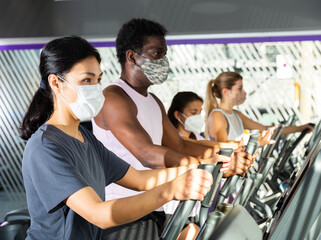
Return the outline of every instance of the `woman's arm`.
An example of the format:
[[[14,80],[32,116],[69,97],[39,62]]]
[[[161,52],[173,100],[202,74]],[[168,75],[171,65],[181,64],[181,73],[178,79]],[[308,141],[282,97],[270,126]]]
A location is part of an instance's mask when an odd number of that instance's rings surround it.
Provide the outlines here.
[[[314,128],[314,126],[312,126],[309,124],[303,124],[305,125],[295,126],[290,126],[284,127],[282,133],[280,134],[284,135],[298,132],[302,132],[304,129],[308,128],[310,133],[311,132],[312,132]]]
[[[265,130],[266,130],[271,126],[265,126],[246,117],[245,115],[238,111],[236,111],[240,118],[241,118],[245,129],[259,129],[261,133],[262,132]],[[284,127],[281,133],[281,135],[286,135],[292,133],[301,132],[305,129],[308,128],[310,133],[311,132],[312,132],[314,128],[314,127],[307,123],[299,126],[292,126]]]
[[[80,189],[65,200],[66,205],[78,214],[93,224],[103,229],[127,223],[139,219],[173,199],[180,200],[194,199],[195,200],[202,200],[209,190],[212,183],[212,178],[211,174],[204,170],[200,169],[192,169],[187,172],[179,176],[173,180],[150,190],[135,196],[108,201],[104,202],[90,186]],[[126,172],[125,178],[128,177]],[[123,182],[121,180],[117,182]]]
[[[215,141],[220,142],[227,142],[228,140],[228,134],[227,129],[228,125],[227,121],[225,117],[221,112],[215,111],[209,115],[207,122],[207,127],[209,136],[211,139],[215,139]]]
[[[273,140],[271,140],[271,138],[274,132],[277,127],[275,126],[266,126],[252,120],[248,118],[243,114],[240,112],[236,110],[235,111],[241,119],[244,127],[246,129],[252,130],[255,129],[259,129],[262,134],[261,135],[258,141],[260,143],[260,147],[262,147],[268,144],[273,144],[276,142]]]
[[[268,128],[268,126],[265,126],[257,122],[250,119],[240,112],[236,110],[234,110],[238,115],[241,119],[244,127],[246,129],[252,130],[255,129],[259,129],[261,133],[265,130],[269,129]]]
[[[152,189],[160,185],[170,181],[192,169],[196,169],[198,166],[198,164],[190,164],[192,165],[169,168],[160,169],[146,170],[137,170],[131,167],[128,170],[126,174],[123,178],[116,182],[118,184],[122,186],[133,190],[140,191],[144,191]],[[221,172],[225,172],[231,169],[230,162],[231,164],[231,159],[226,157],[227,161],[223,163],[223,165],[221,168]]]
[[[116,183],[122,186],[133,190],[140,191],[146,191],[155,188],[155,187],[170,181],[183,174],[187,172],[188,170],[197,168],[198,164],[190,164],[190,165],[178,167],[148,170],[137,170],[133,167],[129,167],[128,171],[124,177],[118,181]]]
[[[240,112],[235,110],[241,119],[243,123],[245,129],[251,129],[249,130],[255,129],[259,129],[261,133],[262,132],[265,130],[266,130],[271,126],[265,126],[248,118]],[[305,125],[295,126],[290,126],[284,127],[281,133],[281,135],[285,135],[298,132],[302,132],[303,130],[307,128],[310,129],[309,132],[313,131],[314,127],[309,124],[303,124]]]

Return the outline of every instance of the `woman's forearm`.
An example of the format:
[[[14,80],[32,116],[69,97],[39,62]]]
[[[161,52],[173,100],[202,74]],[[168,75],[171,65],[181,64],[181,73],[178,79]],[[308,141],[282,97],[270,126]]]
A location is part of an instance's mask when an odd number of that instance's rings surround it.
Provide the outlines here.
[[[143,180],[140,182],[142,182],[141,187],[137,190],[144,191],[149,190],[155,188],[155,187],[170,181],[188,171],[188,170],[193,168],[197,168],[198,164],[189,164],[189,165],[171,168],[158,169],[150,170],[145,170],[139,171],[139,174],[141,174]]]
[[[97,211],[102,220],[100,228],[107,228],[127,223],[138,219],[148,214],[154,210],[160,207],[169,201],[173,199],[173,194],[169,193],[169,187],[170,183],[166,183],[158,187],[146,192],[133,196],[99,203],[97,206]]]
[[[82,217],[93,224],[101,228],[107,228],[131,222],[144,216],[163,205],[169,201],[174,199],[181,200],[191,199],[202,200],[207,192],[208,192],[212,183],[212,178],[211,174],[204,170],[200,169],[193,169],[169,182],[165,183],[145,192],[134,196],[103,202],[96,192],[89,186],[83,188],[74,193],[65,200],[66,205]],[[124,176],[126,177],[128,173]]]
[[[283,135],[285,135],[297,132],[301,132],[304,128],[303,126],[286,126],[288,127],[284,127],[281,133]]]
[[[154,189],[134,196],[104,202],[90,186],[85,187],[79,190],[66,199],[65,202],[67,206],[89,222],[103,229],[127,223],[135,220],[146,215],[174,198],[174,194],[171,190],[171,182],[162,185]]]
[[[212,175],[207,171],[200,169],[192,169],[186,172],[186,169],[182,168],[172,168],[178,172],[169,174],[173,177],[178,174],[179,176],[170,181],[160,185],[150,190],[135,196],[111,201],[101,204],[99,211],[105,211],[108,219],[107,224],[103,227],[109,227],[121,224],[135,220],[147,214],[160,207],[169,201],[174,199],[179,200],[185,200],[189,199],[202,200],[210,188],[213,182]]]
[[[150,170],[137,170],[131,167],[129,169],[124,177],[118,181],[116,183],[122,186],[133,190],[140,191],[146,191],[156,187],[160,185],[170,181],[186,172],[190,169],[197,168],[198,164],[191,164],[189,165],[171,168],[156,169]]]

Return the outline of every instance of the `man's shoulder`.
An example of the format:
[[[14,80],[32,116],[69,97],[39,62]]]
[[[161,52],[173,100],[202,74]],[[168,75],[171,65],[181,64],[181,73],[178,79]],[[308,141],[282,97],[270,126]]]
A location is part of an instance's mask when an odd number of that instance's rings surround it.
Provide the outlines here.
[[[113,101],[111,102],[117,101],[121,101],[132,102],[132,100],[128,95],[120,86],[116,85],[110,85],[104,89],[103,93],[108,102]]]
[[[110,84],[112,85],[108,85],[103,91],[105,95],[106,92],[106,94],[110,93],[121,94],[125,94],[125,91],[118,85]]]
[[[113,112],[114,115],[119,113],[130,112],[134,111],[134,115],[135,114],[137,113],[137,109],[136,105],[129,95],[120,87],[116,85],[110,85],[104,89],[103,93],[105,97],[105,102],[101,112],[103,112],[108,113]],[[100,114],[99,113],[95,119],[98,119]]]

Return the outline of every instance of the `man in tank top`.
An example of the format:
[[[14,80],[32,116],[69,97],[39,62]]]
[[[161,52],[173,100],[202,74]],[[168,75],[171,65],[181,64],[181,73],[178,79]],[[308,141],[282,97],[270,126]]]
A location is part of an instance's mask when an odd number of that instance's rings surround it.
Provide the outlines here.
[[[225,176],[245,173],[251,163],[252,157],[243,153],[236,153],[232,161],[245,163],[243,164],[232,164],[238,168],[231,167],[230,158],[216,155],[217,148],[209,147],[183,140],[168,118],[163,105],[157,97],[148,91],[149,86],[166,81],[169,70],[169,64],[166,57],[167,47],[165,39],[166,29],[158,23],[144,19],[132,19],[121,27],[116,40],[117,56],[122,68],[120,79],[104,88],[105,102],[101,111],[93,121],[93,131],[96,137],[111,151],[137,169],[161,168],[196,163],[215,163],[222,160]],[[125,234],[127,240],[143,231],[141,222],[150,219],[157,223],[162,223],[157,225],[159,234],[162,230],[164,219],[160,219],[159,214],[155,214],[159,217],[152,216],[139,220],[135,226],[130,225],[115,229],[110,229],[103,234],[103,239],[116,239]],[[106,200],[119,198],[138,194],[139,192],[129,190],[116,185],[109,185],[106,189]],[[176,208],[170,204],[159,210],[171,215]],[[127,234],[135,228],[137,232],[133,234]],[[146,226],[152,228],[147,222]],[[121,231],[123,235],[119,235]]]

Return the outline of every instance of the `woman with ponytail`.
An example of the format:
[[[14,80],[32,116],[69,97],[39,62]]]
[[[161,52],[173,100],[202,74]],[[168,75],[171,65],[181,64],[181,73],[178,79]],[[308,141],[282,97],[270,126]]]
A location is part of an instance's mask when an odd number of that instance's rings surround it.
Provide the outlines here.
[[[97,50],[84,39],[75,36],[71,36],[53,40],[46,45],[41,53],[39,70],[41,75],[40,87],[35,94],[21,124],[21,138],[28,140],[25,150],[22,163],[23,178],[27,196],[28,207],[31,218],[31,225],[27,233],[27,239],[75,239],[79,240],[100,239],[100,228],[107,228],[131,222],[142,218],[165,203],[174,199],[181,200],[189,199],[202,200],[209,189],[212,182],[212,176],[204,170],[196,169],[196,163],[183,167],[142,171],[137,171],[104,147],[89,131],[79,125],[80,121],[91,118],[97,115],[105,101],[100,84],[102,73],[100,66],[101,59]],[[109,201],[105,201],[105,186],[113,182],[138,191],[147,191],[138,195]],[[145,239],[153,239],[148,234],[146,229]]]
[[[222,142],[234,140],[239,142],[242,138],[244,133],[244,129],[258,129],[262,132],[268,129],[270,126],[265,126],[248,118],[244,114],[232,108],[241,104],[246,100],[246,93],[243,88],[242,76],[236,72],[224,72],[219,74],[217,78],[209,81],[207,86],[205,103],[206,121],[206,129],[205,133],[207,138],[217,141]],[[314,129],[308,124],[298,126],[284,127],[282,134],[286,134],[303,131],[305,128]],[[275,142],[269,140],[276,127],[274,127],[267,131],[267,132],[261,140],[261,145],[270,144]],[[217,99],[221,101],[218,103]]]

